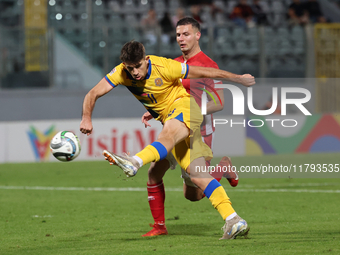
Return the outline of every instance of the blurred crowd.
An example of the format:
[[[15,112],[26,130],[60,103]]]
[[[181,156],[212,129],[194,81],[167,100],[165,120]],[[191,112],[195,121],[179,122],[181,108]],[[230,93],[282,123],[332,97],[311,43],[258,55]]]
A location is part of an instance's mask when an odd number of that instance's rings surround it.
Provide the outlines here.
[[[250,28],[259,25],[305,25],[311,23],[323,23],[328,21],[323,14],[318,0],[292,0],[290,4],[286,6],[281,5],[286,9],[279,10],[275,13],[269,13],[267,7],[263,5],[264,1],[256,0],[237,0],[229,13],[218,3],[223,3],[223,1],[195,0],[185,0],[183,6],[177,8],[176,13],[171,14],[166,10],[161,18],[158,14],[155,9],[151,8],[141,19],[141,25],[145,28],[147,36],[150,42],[156,43],[156,29],[160,29],[162,33],[162,41],[166,43],[170,41],[174,40],[174,29],[178,20],[186,16],[190,16],[194,18],[200,23],[203,30],[212,23],[215,24],[222,24],[228,22],[237,26]],[[271,24],[274,15],[278,15],[280,19],[276,24]],[[111,1],[107,1],[108,7]],[[281,20],[284,24],[280,24]],[[224,3],[228,3],[226,0]]]
[[[280,1],[272,2],[272,5],[277,4],[281,6],[272,6],[273,12],[277,12],[277,14],[282,14],[282,11],[285,12],[286,19],[289,25],[298,25],[296,24],[304,25],[310,23],[328,22],[323,14],[318,0],[292,0],[288,7],[280,5]],[[232,8],[232,12],[226,17],[237,26],[246,27],[252,27],[258,25],[271,25],[266,5],[264,5],[265,1],[255,0],[250,1],[246,0],[238,0],[237,4]],[[199,22],[204,23],[204,21],[199,15],[204,4],[200,5],[192,5],[190,8],[190,15],[198,20]],[[212,17],[216,17],[216,13],[224,13],[224,10],[215,4],[217,2],[207,1],[202,1],[210,7]],[[280,10],[283,6],[287,10]]]
[[[150,52],[162,51],[162,55],[171,56],[176,48],[176,34],[174,33],[177,21],[187,16],[195,18],[201,25],[203,38],[201,44],[215,54],[217,62],[227,65],[230,70],[236,73],[248,71],[256,65],[260,47],[257,40],[258,36],[256,27],[261,25],[266,26],[265,34],[269,42],[265,42],[266,54],[275,56],[280,55],[285,62],[277,58],[268,60],[269,70],[281,69],[284,64],[295,71],[300,67],[299,72],[303,73],[303,64],[305,50],[302,26],[322,22],[332,22],[332,18],[328,12],[323,13],[324,3],[320,0],[90,0],[47,0],[47,13],[48,25],[67,40],[96,65],[104,68],[104,49],[109,49],[110,54],[117,51],[125,41],[131,38],[142,41]],[[25,50],[24,17],[23,13],[26,0],[0,0],[0,60],[4,63],[0,67],[0,79],[3,73],[16,73],[24,70]],[[212,36],[216,39],[213,47],[209,48],[207,42]],[[118,58],[110,57],[108,65],[113,66]],[[335,2],[340,4],[340,0],[329,0]],[[163,44],[169,47],[158,47]],[[36,1],[37,5],[43,1]]]
[[[137,14],[137,20],[147,27],[150,30],[158,26],[166,34],[172,31],[177,21],[185,16],[191,16],[200,22],[203,28],[211,23],[217,23],[231,22],[237,26],[248,27],[252,27],[258,25],[272,25],[271,20],[269,16],[276,15],[284,16],[281,21],[287,22],[292,25],[298,24],[303,25],[310,23],[323,22],[327,22],[327,18],[323,14],[318,0],[296,0],[286,1],[278,0],[274,1],[256,0],[194,0],[190,0],[178,1],[179,5],[177,10],[170,9],[165,10],[161,13],[154,6],[162,2],[166,8],[172,0],[140,0],[151,7],[142,15]],[[6,1],[0,1],[0,24],[7,26],[14,26],[20,24],[20,13],[16,12],[17,15],[1,15],[10,9],[15,9],[14,6],[23,5],[23,0],[13,1]],[[93,0],[96,4],[99,3],[103,5],[105,11],[111,11],[119,13],[121,9],[120,6],[135,0]],[[53,2],[57,5],[66,5],[67,1],[70,7],[75,8],[81,5],[82,1],[58,0],[50,0],[49,3]]]
[[[322,13],[320,5],[317,0],[309,0],[306,2],[302,2],[299,0],[293,0],[293,3],[290,4],[288,12],[289,22],[293,24],[297,24],[318,23],[325,23],[326,19]]]
[[[203,30],[209,25],[209,22],[218,23],[228,22],[240,27],[249,28],[259,25],[272,25],[271,20],[268,16],[273,14],[269,14],[264,5],[263,7],[263,1],[257,0],[247,1],[249,0],[238,0],[231,10],[231,12],[226,14],[225,10],[221,6],[217,5],[217,1],[206,1],[208,0],[195,1],[187,0],[185,7],[179,7],[173,15],[166,11],[162,18],[158,18],[157,12],[153,8],[149,10],[147,15],[141,20],[141,24],[145,27],[150,41],[156,41],[156,37],[154,33],[155,29],[160,28],[163,34],[162,39],[165,43],[173,39],[173,32],[176,25],[177,21],[186,16],[190,16],[194,18],[200,23]],[[303,1],[299,0],[292,0],[290,4],[286,8],[283,13],[278,10],[277,15],[281,15],[281,19],[286,24],[290,26],[299,25],[304,25],[312,23],[324,23],[328,21],[323,14],[318,0],[307,0]],[[210,19],[205,17],[208,9]],[[223,14],[223,21],[218,21],[218,17],[221,17]],[[278,25],[282,25],[279,20]]]

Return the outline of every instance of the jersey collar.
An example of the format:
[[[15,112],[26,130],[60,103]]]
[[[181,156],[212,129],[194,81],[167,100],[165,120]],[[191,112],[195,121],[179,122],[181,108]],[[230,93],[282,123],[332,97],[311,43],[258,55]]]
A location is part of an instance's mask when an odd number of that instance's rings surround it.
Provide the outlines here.
[[[149,62],[148,71],[148,72],[146,76],[143,80],[149,79],[151,74],[152,69],[151,65],[151,61],[149,58],[148,64]],[[124,70],[129,78],[129,79],[134,80],[135,80],[129,72],[124,68]]]
[[[200,58],[202,54],[205,54],[201,51],[199,52],[198,53],[187,60],[186,59],[186,63],[192,61],[193,61],[197,58]]]
[[[148,65],[149,63],[148,71],[147,76],[146,74],[145,80],[150,78],[151,73],[152,69],[152,66],[150,58],[149,57]]]

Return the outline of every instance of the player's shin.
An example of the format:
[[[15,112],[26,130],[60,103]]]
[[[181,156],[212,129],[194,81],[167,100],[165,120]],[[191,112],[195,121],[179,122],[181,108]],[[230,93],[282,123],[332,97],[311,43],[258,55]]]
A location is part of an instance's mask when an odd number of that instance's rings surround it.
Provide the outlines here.
[[[164,224],[165,221],[164,210],[165,194],[163,181],[159,182],[161,183],[155,184],[147,184],[148,198],[148,200],[151,212],[153,217],[156,224]]]
[[[220,214],[225,221],[229,216],[236,215],[235,211],[232,206],[231,202],[224,189],[219,182],[214,179],[207,185],[207,186],[204,191],[204,193],[206,196],[210,201],[214,207]]]

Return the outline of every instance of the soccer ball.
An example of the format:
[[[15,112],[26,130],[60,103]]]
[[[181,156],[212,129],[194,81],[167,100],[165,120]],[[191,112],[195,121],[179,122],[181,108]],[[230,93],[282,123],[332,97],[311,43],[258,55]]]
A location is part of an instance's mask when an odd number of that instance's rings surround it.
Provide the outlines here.
[[[52,153],[55,158],[61,161],[70,161],[74,159],[79,155],[81,150],[81,146],[78,137],[73,133],[69,131],[60,131],[53,137],[50,143],[50,148]]]

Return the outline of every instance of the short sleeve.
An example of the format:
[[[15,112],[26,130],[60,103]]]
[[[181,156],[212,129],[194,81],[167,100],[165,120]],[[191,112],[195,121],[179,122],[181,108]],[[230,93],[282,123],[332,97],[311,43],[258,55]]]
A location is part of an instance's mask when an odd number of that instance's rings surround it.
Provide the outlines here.
[[[112,69],[110,73],[108,73],[105,77],[106,81],[112,86],[115,87],[119,85],[120,84],[124,84],[124,69],[123,64],[121,64]]]
[[[165,63],[166,61],[166,66],[168,71],[165,75],[168,80],[186,79],[188,75],[189,70],[189,66],[185,63],[181,63],[177,61],[170,59],[164,59]]]

